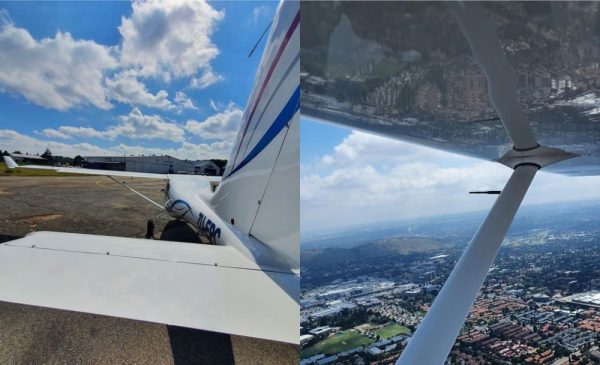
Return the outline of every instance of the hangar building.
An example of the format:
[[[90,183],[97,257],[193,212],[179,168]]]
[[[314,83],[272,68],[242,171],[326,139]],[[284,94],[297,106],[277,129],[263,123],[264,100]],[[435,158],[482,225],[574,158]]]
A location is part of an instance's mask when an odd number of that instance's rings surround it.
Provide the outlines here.
[[[183,160],[167,155],[160,156],[85,156],[84,167],[89,168],[110,170],[129,171],[150,173],[173,174],[189,174],[218,175],[222,174],[221,168],[213,162],[208,160],[201,160],[195,161]]]

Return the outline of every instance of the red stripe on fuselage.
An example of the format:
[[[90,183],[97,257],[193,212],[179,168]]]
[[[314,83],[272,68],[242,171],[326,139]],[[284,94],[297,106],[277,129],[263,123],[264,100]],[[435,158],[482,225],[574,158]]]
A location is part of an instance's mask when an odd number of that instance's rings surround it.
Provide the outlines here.
[[[299,23],[300,19],[300,11],[298,11],[279,48],[269,69],[252,109],[249,117],[244,128],[244,131],[233,161],[234,165],[237,160],[239,153],[249,126],[251,124],[252,118],[254,114],[259,103],[263,93],[281,56],[291,37]]]

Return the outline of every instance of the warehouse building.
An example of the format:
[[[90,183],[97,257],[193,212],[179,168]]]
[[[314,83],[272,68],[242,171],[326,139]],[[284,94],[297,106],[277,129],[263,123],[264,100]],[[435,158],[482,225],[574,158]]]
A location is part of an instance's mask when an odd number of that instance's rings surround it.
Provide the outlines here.
[[[87,168],[124,171],[166,174],[193,174],[210,175],[214,176],[222,174],[221,168],[213,162],[208,160],[201,160],[195,161],[183,160],[167,155],[160,156],[85,156],[83,166]]]

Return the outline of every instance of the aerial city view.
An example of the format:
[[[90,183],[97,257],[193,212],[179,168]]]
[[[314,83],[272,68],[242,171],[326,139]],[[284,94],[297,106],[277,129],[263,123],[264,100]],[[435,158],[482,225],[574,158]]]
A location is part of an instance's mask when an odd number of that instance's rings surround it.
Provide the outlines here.
[[[370,229],[364,227],[302,242],[301,364],[385,364],[394,363],[422,318],[483,216],[481,212],[392,223],[383,223]],[[520,211],[473,306],[448,359],[453,364],[591,364],[600,362],[600,252],[599,247],[600,221],[594,218],[600,214],[600,203],[586,203],[532,206]]]
[[[301,70],[303,128],[301,166],[301,364],[600,364],[600,247],[598,215],[600,211],[598,123],[600,71],[598,64],[598,3],[537,2],[427,3],[419,2],[310,2],[302,5]]]

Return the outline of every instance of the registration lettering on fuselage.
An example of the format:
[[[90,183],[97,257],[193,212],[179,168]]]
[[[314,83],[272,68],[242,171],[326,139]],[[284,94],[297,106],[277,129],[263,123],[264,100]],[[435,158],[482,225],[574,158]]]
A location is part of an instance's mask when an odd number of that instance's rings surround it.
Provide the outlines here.
[[[204,234],[210,239],[213,244],[215,243],[217,238],[220,238],[221,233],[221,229],[213,222],[202,213],[199,213],[199,217],[197,222],[199,231]]]

